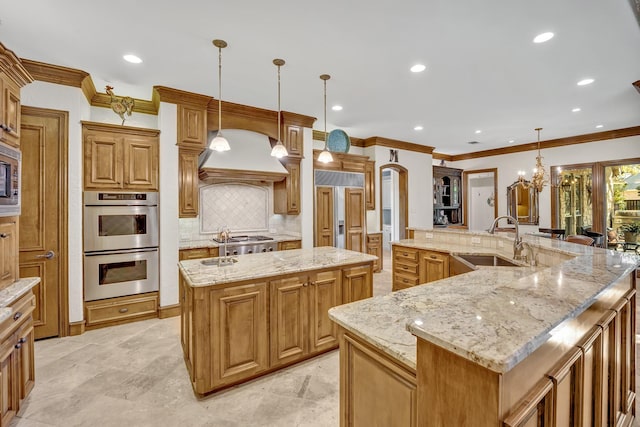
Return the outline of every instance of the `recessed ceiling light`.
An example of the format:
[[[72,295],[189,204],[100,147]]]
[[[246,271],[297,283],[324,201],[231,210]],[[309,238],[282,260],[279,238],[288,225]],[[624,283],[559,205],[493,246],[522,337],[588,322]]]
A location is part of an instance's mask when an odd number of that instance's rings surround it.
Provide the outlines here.
[[[340,111],[344,108],[340,105],[334,105],[333,107],[332,105],[332,110],[336,111]]]
[[[586,79],[581,80],[576,84],[580,86],[588,85],[594,82],[594,79],[590,78],[586,78]]]
[[[515,142],[516,141],[512,139],[507,142],[510,143],[510,144]]]
[[[603,126],[604,125],[600,124],[595,127],[597,128],[603,128]]]
[[[480,130],[477,130],[476,129],[475,134],[479,134],[483,131]]]
[[[123,59],[128,62],[136,64],[142,63],[142,59],[135,55],[131,54],[127,54],[123,56]]]
[[[426,66],[422,64],[417,64],[413,66],[409,69],[413,72],[416,73],[424,71],[426,68]]]
[[[536,36],[533,40],[534,43],[543,43],[553,38],[554,37],[554,33],[550,32],[544,32],[546,33],[542,33]]]
[[[423,130],[423,126],[418,125],[414,127],[414,130],[418,131]]]
[[[573,107],[572,112],[580,112],[581,110],[581,108],[577,107],[575,108],[574,109]]]

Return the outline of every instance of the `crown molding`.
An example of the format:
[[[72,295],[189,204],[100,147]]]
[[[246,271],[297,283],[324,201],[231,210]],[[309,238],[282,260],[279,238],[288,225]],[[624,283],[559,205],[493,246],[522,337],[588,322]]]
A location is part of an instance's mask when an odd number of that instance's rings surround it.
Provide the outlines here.
[[[543,141],[540,141],[540,149],[545,149],[600,141],[640,135],[640,126],[626,128],[599,132],[574,136]],[[538,150],[537,142],[529,143],[515,146],[481,151],[451,156],[450,161],[458,161],[486,157],[509,154],[520,152]]]
[[[213,97],[200,94],[162,86],[153,86],[153,96],[158,99],[158,103],[163,102],[187,105],[206,109]]]
[[[375,146],[380,146],[411,151],[428,154],[433,154],[434,147],[417,144],[403,141],[385,138],[384,137],[374,136],[375,137],[366,138],[364,147]]]
[[[0,71],[4,73],[13,80],[21,87],[33,81],[33,77],[26,68],[19,57],[12,51],[8,49],[0,42]]]
[[[301,126],[307,128],[312,128],[313,124],[317,119],[314,117],[304,115],[297,113],[285,111],[281,111],[281,115],[283,123],[291,125]]]
[[[364,139],[351,136],[349,136],[351,146],[364,147],[365,147],[365,141]],[[314,140],[321,141],[325,141],[327,133],[317,130],[313,130],[313,134],[312,139]]]
[[[453,157],[454,156],[445,154],[434,152],[432,154],[433,159],[438,160],[452,161],[453,159]]]

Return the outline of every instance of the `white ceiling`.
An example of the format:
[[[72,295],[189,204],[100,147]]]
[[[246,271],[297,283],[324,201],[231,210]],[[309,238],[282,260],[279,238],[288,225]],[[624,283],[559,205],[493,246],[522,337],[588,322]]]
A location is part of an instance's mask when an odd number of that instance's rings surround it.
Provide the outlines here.
[[[89,71],[100,92],[108,82],[117,94],[150,100],[152,86],[161,85],[217,97],[217,50],[210,41],[215,38],[225,39],[229,45],[223,52],[222,100],[276,110],[277,106],[277,68],[271,63],[275,57],[287,60],[282,70],[282,109],[316,117],[315,129],[323,130],[323,85],[318,75],[326,73],[332,76],[327,85],[327,129],[343,128],[349,135],[362,138],[378,136],[433,146],[439,153],[456,154],[507,146],[510,138],[518,145],[537,140],[533,129],[541,126],[544,140],[640,125],[640,95],[631,84],[640,78],[640,27],[627,0],[495,0],[473,1],[433,0],[363,0],[304,2],[299,0],[135,1],[114,0],[99,3],[77,0],[4,0],[0,20],[0,40],[20,57]],[[544,44],[531,43],[535,35],[547,31],[555,32],[555,38]],[[145,61],[138,66],[122,61],[124,53],[135,53]],[[424,63],[428,70],[417,75],[409,71],[410,65]],[[579,87],[576,83],[587,76],[596,79],[592,85]],[[343,105],[343,112],[331,111],[332,104]],[[423,131],[413,131],[415,125],[425,126]],[[572,114],[574,106],[583,110]]]

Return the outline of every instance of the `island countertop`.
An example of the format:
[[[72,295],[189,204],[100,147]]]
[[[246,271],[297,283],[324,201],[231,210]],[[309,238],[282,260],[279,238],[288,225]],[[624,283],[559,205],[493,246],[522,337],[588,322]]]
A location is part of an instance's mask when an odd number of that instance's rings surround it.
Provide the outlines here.
[[[507,372],[550,338],[551,331],[565,320],[576,317],[592,304],[597,297],[619,279],[631,273],[640,263],[640,258],[631,254],[526,236],[525,240],[542,250],[555,251],[566,259],[551,267],[504,267],[486,268],[386,295],[332,308],[329,313],[331,318],[343,327],[412,369],[416,369],[416,336],[422,338],[496,372]],[[497,249],[501,237],[481,233],[443,232],[437,234],[451,233],[442,241],[406,239],[396,244],[430,250],[437,249],[448,253],[476,252],[504,254],[504,250]],[[465,236],[481,236],[484,240],[480,248],[472,248],[463,241]]]
[[[371,262],[377,259],[376,256],[348,250],[331,247],[315,247],[313,248],[240,255],[234,257],[238,261],[230,265],[221,267],[213,265],[203,265],[201,259],[195,260],[186,260],[179,262],[179,268],[188,285],[195,287],[209,286],[235,282],[245,280],[261,278],[341,266]]]

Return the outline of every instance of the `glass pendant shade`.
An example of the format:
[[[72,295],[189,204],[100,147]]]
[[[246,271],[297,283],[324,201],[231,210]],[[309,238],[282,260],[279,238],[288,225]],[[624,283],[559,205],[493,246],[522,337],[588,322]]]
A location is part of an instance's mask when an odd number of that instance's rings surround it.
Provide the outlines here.
[[[277,144],[273,147],[271,152],[271,156],[278,158],[282,158],[288,156],[288,152],[287,152],[286,148],[281,141],[278,140]]]
[[[226,138],[222,135],[221,108],[221,100],[222,96],[221,91],[221,83],[222,79],[221,75],[222,71],[222,55],[221,53],[223,48],[227,47],[227,43],[223,40],[215,39],[212,42],[214,46],[218,48],[218,122],[218,130],[217,134],[210,143],[209,148],[214,151],[221,152],[230,150],[230,146]]]
[[[320,77],[324,84],[324,134],[325,142],[323,150],[318,157],[318,161],[322,163],[329,163],[333,161],[333,158],[327,147],[327,141],[326,143],[327,138],[326,125],[326,82],[331,76],[323,73]]]
[[[211,140],[209,147],[212,150],[219,152],[226,151],[230,150],[230,146],[228,142],[224,136],[223,136],[221,131],[218,131],[217,135]]]
[[[320,154],[317,160],[323,163],[329,163],[333,161],[333,158],[330,152],[325,148]]]
[[[277,129],[277,143],[272,147],[271,156],[278,158],[282,158],[288,156],[288,153],[285,146],[280,140],[281,136],[281,130],[280,126],[281,122],[280,94],[280,67],[285,64],[285,61],[281,59],[274,59],[273,62],[277,67],[278,85],[278,113],[277,120],[278,124]]]

